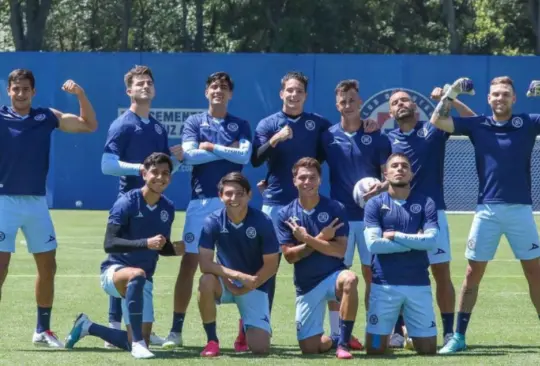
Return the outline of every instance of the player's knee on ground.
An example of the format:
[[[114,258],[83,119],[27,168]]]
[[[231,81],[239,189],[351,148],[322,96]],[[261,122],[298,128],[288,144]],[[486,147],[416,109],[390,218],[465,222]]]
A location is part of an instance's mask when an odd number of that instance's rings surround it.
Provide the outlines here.
[[[387,335],[378,335],[367,333],[366,336],[366,353],[369,355],[377,355],[384,354],[388,348],[389,336]]]
[[[421,355],[432,355],[436,354],[437,350],[437,337],[424,337],[420,338],[416,337],[413,337],[412,339],[414,347],[417,353]]]
[[[299,340],[299,344],[302,354],[315,354],[324,353],[331,349],[332,345],[332,340],[328,336],[322,335],[316,335],[300,341]]]
[[[246,335],[248,346],[251,352],[258,355],[267,355],[270,351],[270,334],[262,329],[252,327],[247,329]]]

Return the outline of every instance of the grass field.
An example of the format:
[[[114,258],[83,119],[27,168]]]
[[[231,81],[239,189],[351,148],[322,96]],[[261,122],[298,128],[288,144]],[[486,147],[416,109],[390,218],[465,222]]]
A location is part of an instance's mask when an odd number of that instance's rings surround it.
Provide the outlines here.
[[[503,239],[495,260],[490,265],[480,291],[479,299],[468,332],[469,351],[456,356],[421,357],[410,351],[400,351],[381,359],[369,359],[370,364],[421,365],[433,364],[532,365],[540,365],[540,345],[538,339],[540,323],[528,296],[528,288],[519,264],[514,259],[507,242]],[[70,328],[75,315],[80,312],[86,312],[94,322],[107,322],[108,299],[99,285],[99,266],[105,255],[102,248],[106,212],[84,211],[53,211],[59,245],[55,301],[52,320],[53,330],[63,339]],[[115,365],[130,364],[134,361],[128,352],[105,350],[101,339],[86,337],[72,351],[35,348],[31,342],[35,321],[34,283],[35,269],[33,258],[27,254],[22,237],[18,238],[17,252],[11,262],[10,274],[4,286],[2,302],[0,306],[0,331],[2,342],[0,350],[0,365],[83,365]],[[266,360],[233,353],[232,346],[237,330],[238,313],[233,305],[218,308],[218,332],[223,354],[220,359],[211,361],[223,364],[243,363],[298,364],[318,364],[337,363],[333,353],[314,357],[303,357],[297,347],[294,316],[294,288],[292,282],[292,266],[283,261],[278,276],[278,284],[272,322],[274,332],[272,353]],[[206,340],[200,320],[194,292],[184,327],[184,348],[174,352],[155,351],[158,358],[146,362],[156,365],[175,363],[198,364],[209,362],[197,356]],[[155,278],[154,293],[156,317],[155,330],[161,336],[167,335],[171,321],[173,290],[180,259],[161,257]],[[463,254],[472,215],[451,215],[449,218],[453,249],[452,273],[455,287],[459,291],[466,263]],[[365,320],[359,315],[354,334],[363,339]],[[178,238],[182,231],[183,213],[178,213],[173,237]],[[356,360],[366,360],[365,353],[356,353]],[[358,257],[353,268],[359,270]]]

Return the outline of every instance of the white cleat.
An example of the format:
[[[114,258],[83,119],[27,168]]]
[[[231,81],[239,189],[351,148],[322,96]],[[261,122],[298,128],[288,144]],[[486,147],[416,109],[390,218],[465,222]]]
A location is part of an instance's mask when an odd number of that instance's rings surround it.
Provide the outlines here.
[[[170,350],[183,345],[182,334],[180,333],[170,332],[169,334],[164,341],[162,345],[162,348]]]
[[[452,339],[454,334],[452,333],[448,333],[444,335],[443,346],[443,347],[447,345],[448,342]]]
[[[389,347],[392,348],[403,348],[405,343],[405,338],[401,335],[397,333],[393,333],[390,338],[389,343]]]
[[[143,341],[137,342],[133,342],[132,344],[132,348],[131,352],[132,356],[136,359],[146,359],[153,358],[156,356],[151,352],[149,351],[144,340]]]
[[[158,336],[153,332],[152,332],[149,339],[150,343],[150,345],[155,346],[161,346],[165,343],[165,339],[162,338]]]
[[[64,348],[64,345],[52,331],[48,330],[41,333],[34,332],[32,341],[35,346],[54,348]]]

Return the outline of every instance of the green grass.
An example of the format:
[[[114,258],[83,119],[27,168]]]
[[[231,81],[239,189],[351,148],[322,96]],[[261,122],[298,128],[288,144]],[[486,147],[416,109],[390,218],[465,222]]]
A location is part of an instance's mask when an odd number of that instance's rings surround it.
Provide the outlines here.
[[[407,365],[440,364],[540,365],[540,347],[537,336],[540,322],[529,299],[527,285],[518,262],[514,260],[507,242],[503,239],[495,260],[489,266],[480,291],[479,299],[471,320],[468,335],[470,350],[457,356],[421,357],[410,351],[400,351],[383,359],[369,359],[370,363]],[[84,211],[52,211],[59,243],[55,301],[52,322],[53,328],[63,340],[76,314],[85,311],[94,322],[107,322],[108,299],[99,286],[99,266],[105,255],[102,249],[106,212]],[[0,306],[0,331],[2,342],[0,350],[0,365],[79,365],[83,364],[102,365],[130,364],[134,361],[128,352],[105,350],[100,339],[89,337],[83,339],[72,351],[35,348],[31,342],[35,321],[34,281],[35,269],[33,260],[23,244],[18,244],[16,253],[12,259],[9,276],[4,286],[2,302]],[[247,355],[235,355],[232,348],[237,329],[238,312],[233,305],[218,307],[218,333],[224,355],[217,362],[223,364],[241,363],[300,364],[323,364],[336,362],[333,353],[312,357],[303,357],[298,350],[295,328],[294,288],[292,282],[292,266],[283,261],[278,276],[277,291],[273,314],[273,350],[268,359],[260,359]],[[156,321],[154,329],[161,336],[167,335],[171,322],[173,290],[180,259],[161,257],[155,278],[154,296]],[[174,352],[156,351],[158,358],[147,362],[154,365],[169,364],[172,359],[177,363],[201,364],[209,361],[197,357],[206,339],[200,320],[194,293],[184,327],[184,348]],[[453,246],[452,275],[457,292],[463,278],[466,263],[463,254],[472,215],[451,215],[449,219]],[[178,213],[173,238],[179,238],[182,231],[184,213]],[[359,315],[354,333],[363,339],[365,319]],[[358,353],[355,358],[360,361],[366,357],[364,353]],[[358,257],[353,270],[359,271]]]

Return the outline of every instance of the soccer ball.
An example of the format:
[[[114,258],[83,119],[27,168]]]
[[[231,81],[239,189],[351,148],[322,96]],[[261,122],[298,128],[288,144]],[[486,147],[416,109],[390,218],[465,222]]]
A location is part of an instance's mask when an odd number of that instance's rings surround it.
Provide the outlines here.
[[[376,184],[380,183],[379,179],[371,177],[367,177],[358,181],[355,185],[353,192],[353,196],[354,200],[359,207],[364,208],[366,202],[363,197],[366,192],[370,191],[372,187]]]

